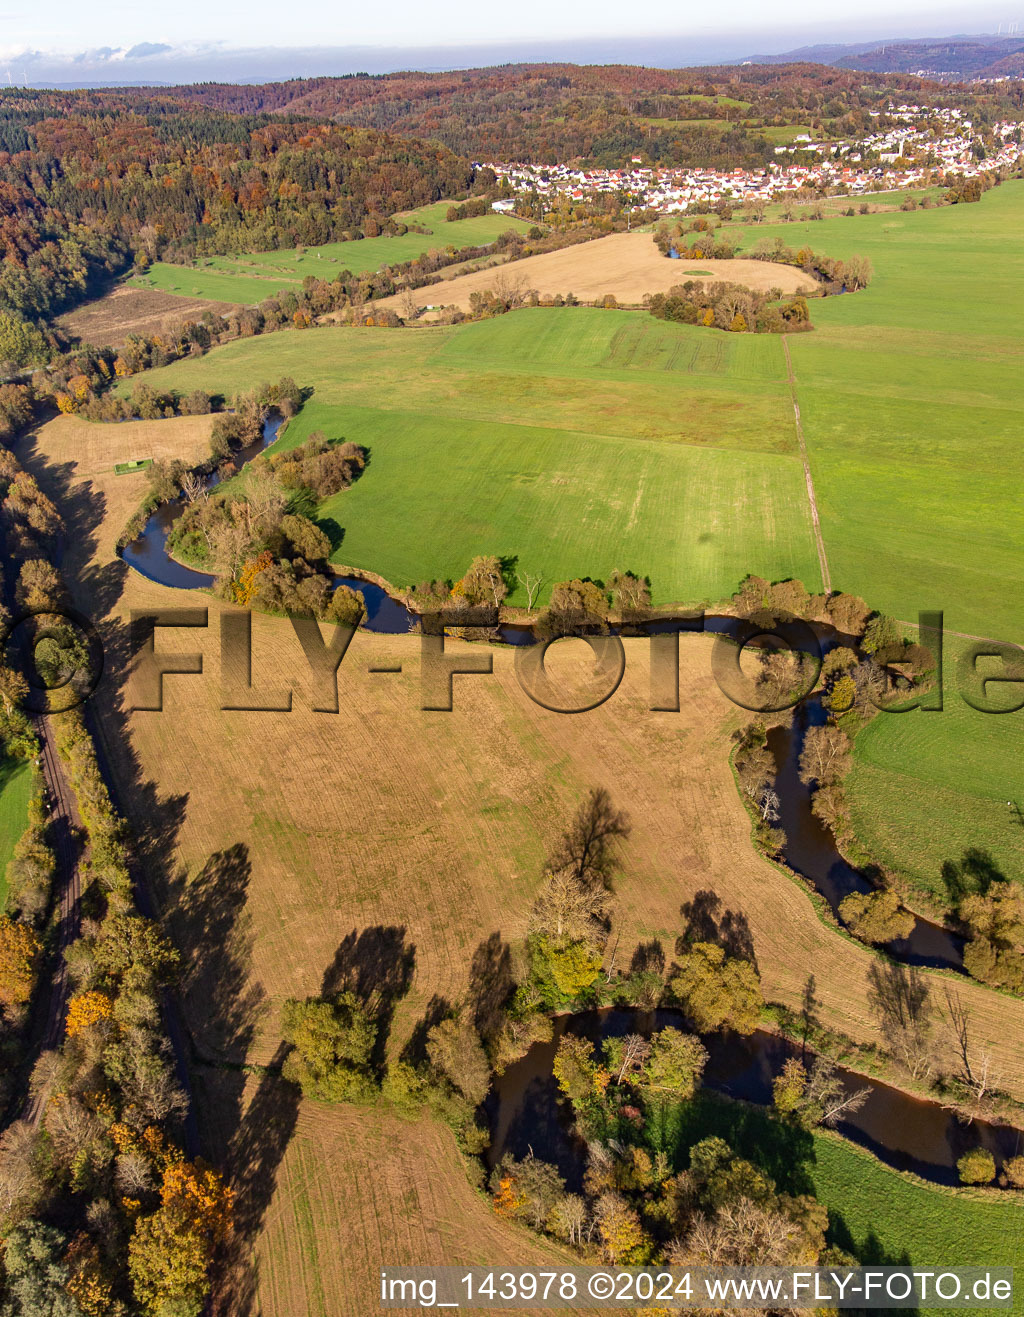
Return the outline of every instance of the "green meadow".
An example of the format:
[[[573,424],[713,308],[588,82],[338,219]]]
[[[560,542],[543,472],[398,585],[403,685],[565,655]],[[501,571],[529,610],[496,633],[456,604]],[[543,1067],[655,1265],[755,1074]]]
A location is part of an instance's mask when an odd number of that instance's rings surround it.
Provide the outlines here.
[[[834,1134],[818,1133],[814,1137],[814,1158],[808,1168],[815,1194],[829,1209],[831,1239],[868,1265],[961,1266],[1015,1266],[1018,1273],[1024,1264],[1024,1234],[1021,1227],[1021,1194],[942,1189],[894,1172],[863,1150]],[[1024,1312],[1024,1303],[1017,1297],[1012,1311]]]
[[[940,910],[946,907],[948,894],[941,875],[943,861],[959,861],[967,848],[987,850],[997,868],[1009,879],[1024,881],[1024,772],[1024,760],[1020,754],[1022,712],[982,713],[966,703],[958,687],[957,662],[971,642],[949,636],[945,637],[943,710],[879,714],[856,738],[855,766],[845,785],[857,834],[871,856],[910,879]],[[1020,687],[988,685],[986,694],[994,706],[1005,708],[1020,697]],[[978,672],[995,672],[997,663],[982,659]]]
[[[286,372],[315,391],[282,442],[296,444],[318,429],[368,446],[370,466],[355,486],[321,505],[320,516],[339,538],[336,561],[377,572],[401,586],[432,577],[458,577],[476,553],[517,556],[521,570],[542,573],[548,584],[576,575],[606,577],[617,566],[650,575],[657,601],[716,600],[731,592],[750,569],[771,576],[799,575],[816,587],[820,582],[778,339],[719,335],[658,321],[640,312],[537,308],[465,326],[409,331],[331,327],[236,341],[198,360],[168,366],[149,377],[154,387],[201,388],[229,393]]]
[[[798,394],[833,584],[861,594],[877,607],[912,622],[921,609],[943,609],[950,629],[1008,640],[1024,640],[1024,617],[1018,585],[1024,560],[1024,526],[1017,480],[1024,427],[1024,373],[1019,368],[1020,343],[1024,332],[1024,253],[1018,237],[1024,214],[1024,182],[1014,181],[986,194],[979,204],[731,229],[747,249],[767,234],[841,258],[857,254],[870,258],[876,273],[867,291],[813,303],[814,332],[789,339]]]
[[[860,593],[875,606],[913,623],[920,610],[941,609],[947,629],[1019,643],[1024,640],[1020,583],[1024,566],[1024,525],[1019,490],[1024,422],[1024,373],[1018,368],[1024,325],[1024,254],[1018,238],[1024,214],[1024,182],[1014,180],[985,194],[978,204],[732,229],[748,248],[766,233],[840,257],[865,255],[875,268],[867,291],[813,303],[814,332],[789,339],[798,394],[833,585]],[[984,715],[969,708],[957,691],[955,662],[967,641],[946,635],[945,710],[879,716],[859,735],[848,789],[856,829],[868,852],[918,886],[938,906],[946,905],[940,867],[972,846],[987,850],[1007,877],[1024,879],[1024,823],[1016,810],[1024,801],[1020,748],[1023,713]]]
[[[256,303],[279,292],[297,289],[308,275],[329,282],[346,270],[353,274],[371,273],[385,265],[406,262],[430,250],[458,249],[489,244],[511,228],[525,233],[530,225],[512,216],[493,213],[449,223],[444,217],[452,202],[442,201],[396,217],[427,229],[427,233],[412,232],[306,248],[199,258],[196,268],[156,262],[146,273],[131,280],[135,286],[192,297],[248,304]]]
[[[828,1242],[846,1251],[866,1266],[1024,1266],[1024,1229],[1021,1224],[1022,1200],[1021,1193],[944,1188],[893,1170],[864,1149],[836,1133],[822,1129],[806,1132],[787,1122],[773,1119],[767,1109],[723,1098],[704,1089],[689,1104],[648,1114],[648,1151],[665,1151],[676,1165],[696,1140],[716,1135],[768,1173],[779,1191],[797,1195],[810,1191],[829,1210]],[[1013,1311],[1024,1311],[1019,1299]]]
[[[8,889],[6,878],[6,871],[16,844],[24,832],[28,822],[28,807],[33,787],[33,774],[30,765],[25,761],[2,758],[0,762],[0,912],[5,907]]]
[[[401,586],[434,576],[456,577],[478,552],[517,556],[520,568],[554,581],[579,574],[605,578],[615,566],[650,575],[656,602],[719,600],[748,572],[820,585],[781,345],[774,336],[737,336],[656,321],[640,312],[536,308],[465,326],[398,331],[325,328],[244,340],[153,373],[154,385],[232,392],[287,372],[316,391],[283,440],[296,444],[317,428],[368,445],[372,460],[361,481],[320,508],[342,563],[375,571]],[[861,594],[874,606],[912,623],[920,610],[942,609],[948,630],[1020,642],[1024,637],[1020,591],[1024,546],[1018,475],[1024,426],[1024,374],[1018,367],[1024,332],[1024,253],[1017,238],[1024,215],[1024,181],[989,191],[978,204],[730,228],[745,248],[776,232],[792,247],[805,243],[837,257],[867,255],[876,273],[867,291],[813,302],[814,332],[788,338],[833,587]],[[1024,805],[1019,749],[1021,715],[981,716],[962,703],[950,672],[945,712],[879,716],[858,740],[850,792],[856,825],[868,849],[941,902],[941,864],[973,846],[988,849],[1007,876],[1021,876],[1024,828],[1006,802]]]

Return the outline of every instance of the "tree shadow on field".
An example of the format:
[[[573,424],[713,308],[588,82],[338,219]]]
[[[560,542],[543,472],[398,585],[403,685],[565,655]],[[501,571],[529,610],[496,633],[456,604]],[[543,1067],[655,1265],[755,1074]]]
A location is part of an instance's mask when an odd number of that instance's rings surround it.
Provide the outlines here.
[[[722,908],[722,900],[713,889],[703,889],[696,892],[692,900],[681,904],[680,914],[685,922],[684,929],[676,944],[676,955],[684,954],[687,948],[697,942],[713,943],[722,947],[728,955],[749,961],[757,969],[757,962],[752,934],[746,916],[742,912]]]
[[[656,974],[660,976],[664,975],[666,964],[666,958],[663,946],[659,939],[652,939],[637,945],[632,954],[628,972],[630,976],[637,975]]]
[[[417,1069],[428,1062],[427,1041],[430,1030],[452,1014],[454,1007],[449,999],[435,993],[430,999],[423,1015],[413,1029],[409,1038],[403,1047],[400,1056],[401,1061]]]
[[[251,979],[254,936],[247,907],[252,868],[247,844],[241,842],[211,855],[193,879],[180,870],[167,885],[170,905],[168,920],[184,961],[180,984],[192,1037],[193,1053],[200,1061],[241,1063],[247,1058],[266,999],[262,986]]]
[[[259,1277],[254,1248],[276,1188],[278,1171],[295,1129],[301,1097],[299,1091],[279,1077],[287,1046],[281,1043],[269,1065],[262,1068],[254,1091],[247,1097],[247,1066],[265,1004],[264,988],[252,978],[253,931],[247,908],[252,868],[247,844],[241,842],[211,855],[193,878],[180,871],[169,881],[168,892],[172,904],[167,917],[184,960],[181,987],[194,1066],[208,1095],[203,1103],[207,1155],[217,1163],[225,1163],[235,1198],[232,1236],[222,1255],[212,1312],[241,1317],[256,1310]]]
[[[500,932],[495,931],[479,943],[474,953],[470,969],[467,999],[476,1029],[485,1043],[490,1041],[501,1027],[504,1017],[504,1010],[515,989],[510,945],[501,938]]]
[[[964,850],[959,860],[945,860],[941,866],[941,877],[946,889],[951,907],[956,910],[965,897],[972,895],[986,896],[994,884],[1005,882],[1006,876],[999,868],[990,852],[982,848],[972,847]]]
[[[372,1061],[378,1075],[383,1073],[391,1024],[397,1003],[410,987],[415,965],[415,945],[406,941],[404,925],[375,925],[358,932],[354,929],[339,944],[332,962],[324,972],[320,995],[329,998],[350,990],[366,1005],[376,1024],[377,1030]]]
[[[901,1267],[910,1268],[913,1264],[907,1249],[897,1252],[889,1250],[884,1246],[872,1227],[859,1242],[840,1211],[830,1207],[827,1242],[856,1258],[859,1265],[869,1267]],[[879,1310],[864,1308],[844,1308],[843,1313],[856,1317]],[[900,1309],[913,1317],[921,1310],[916,1306]]]
[[[211,1311],[224,1317],[247,1317],[256,1310],[260,1267],[254,1250],[276,1190],[278,1173],[296,1127],[301,1100],[300,1089],[280,1077],[280,1069],[290,1047],[282,1042],[259,1080],[255,1093],[237,1122],[228,1149],[232,1188],[236,1191],[232,1235],[219,1268],[219,1278]],[[244,1084],[244,1075],[239,1074],[239,1098]]]

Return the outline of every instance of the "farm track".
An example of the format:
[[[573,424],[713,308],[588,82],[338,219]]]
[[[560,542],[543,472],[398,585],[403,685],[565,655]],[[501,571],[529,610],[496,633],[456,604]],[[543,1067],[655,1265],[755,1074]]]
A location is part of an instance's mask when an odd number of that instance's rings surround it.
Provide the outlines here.
[[[822,535],[820,520],[814,485],[809,463],[809,457],[804,435],[799,404],[796,392],[796,385],[788,342],[788,338],[784,333],[782,341],[786,362],[787,377],[794,411],[796,432],[804,471],[822,580],[823,589],[826,595],[831,595],[832,589],[829,568]]]
[[[41,744],[42,770],[50,804],[50,835],[56,862],[56,899],[59,912],[54,962],[47,988],[46,1012],[42,1030],[41,1047],[44,1051],[55,1050],[61,1042],[68,995],[68,977],[65,952],[79,934],[81,915],[81,857],[76,853],[75,833],[82,825],[76,801],[55,744],[52,727],[48,718],[41,716],[34,720]],[[37,1127],[45,1108],[48,1091],[44,1089],[27,1098],[22,1117]]]

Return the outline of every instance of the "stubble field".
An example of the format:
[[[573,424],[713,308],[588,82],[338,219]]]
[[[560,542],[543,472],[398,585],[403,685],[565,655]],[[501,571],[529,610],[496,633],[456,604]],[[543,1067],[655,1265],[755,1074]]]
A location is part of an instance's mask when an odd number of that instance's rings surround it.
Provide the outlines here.
[[[796,1006],[810,974],[815,976],[823,1020],[865,1041],[875,1037],[864,981],[871,954],[819,923],[806,892],[756,855],[728,763],[729,733],[740,719],[710,678],[708,638],[682,644],[682,713],[648,712],[646,645],[629,641],[624,685],[605,707],[573,718],[541,710],[519,689],[508,649],[494,652],[494,675],[456,678],[453,713],[421,712],[416,637],[357,634],[339,673],[340,713],[309,713],[302,654],[285,621],[253,618],[254,684],[295,684],[293,713],[222,711],[216,602],[187,592],[163,590],[128,571],[112,554],[122,517],[141,493],[144,477],[111,474],[144,437],[129,426],[96,427],[65,418],[44,427],[28,457],[43,480],[78,514],[67,562],[79,602],[101,619],[113,665],[95,705],[104,749],[138,834],[162,911],[185,954],[184,991],[206,1147],[236,1167],[246,1265],[219,1311],[238,1313],[246,1287],[258,1294],[259,1311],[283,1317],[304,1302],[310,1312],[361,1314],[375,1306],[377,1268],[390,1262],[551,1260],[556,1250],[496,1220],[467,1179],[448,1133],[438,1125],[303,1103],[264,1066],[278,1058],[279,1008],[285,996],[318,992],[331,977],[400,962],[412,971],[390,1021],[388,1051],[399,1052],[432,999],[464,992],[472,953],[493,934],[511,943],[521,937],[547,845],[588,786],[603,784],[634,819],[616,886],[620,958],[639,940],[659,936],[671,956],[681,904],[703,888],[748,917],[768,996]],[[126,712],[122,667],[127,609],[210,603],[210,630],[161,631],[159,650],[204,652],[203,676],[167,677],[163,712]],[[1024,1066],[1016,1041],[1024,1024],[1024,1005],[965,984],[979,1042],[992,1046],[1009,1087],[1024,1095]],[[158,423],[144,436],[192,458],[204,446],[209,417]],[[823,1199],[840,1208],[860,1155],[846,1150],[816,1170]],[[578,642],[567,642],[564,672],[579,673]],[[966,1230],[974,1218],[958,1197],[946,1200]],[[400,662],[399,675],[371,674],[367,668]],[[477,654],[480,649],[452,641],[452,651]]]
[[[816,281],[792,266],[746,259],[699,260],[669,259],[656,248],[650,232],[622,233],[516,261],[500,273],[503,280],[544,296],[572,293],[585,303],[610,294],[623,304],[640,305],[645,294],[664,292],[692,277],[690,270],[700,270],[702,282],[729,281],[761,292],[778,287],[786,294],[814,291]],[[495,271],[478,271],[413,291],[418,306],[446,305],[469,311],[471,294],[493,289],[496,278]],[[396,296],[381,303],[400,312],[402,299]]]

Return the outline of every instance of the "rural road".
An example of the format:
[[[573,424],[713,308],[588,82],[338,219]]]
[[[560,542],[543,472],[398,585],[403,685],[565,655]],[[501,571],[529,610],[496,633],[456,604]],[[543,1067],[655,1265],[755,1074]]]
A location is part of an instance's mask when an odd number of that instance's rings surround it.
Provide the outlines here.
[[[782,334],[782,342],[785,356],[787,375],[794,412],[796,429],[807,489],[824,593],[829,596],[832,592],[829,568],[824,546],[818,509],[807,449],[802,426],[801,416],[787,335]]]
[[[57,1050],[63,1037],[68,991],[68,976],[64,953],[80,932],[81,872],[75,835],[81,824],[76,802],[58,752],[49,719],[40,715],[34,720],[41,747],[41,766],[50,807],[50,838],[56,862],[54,879],[55,895],[59,913],[57,938],[50,980],[46,987],[46,1010],[40,1039],[42,1051]],[[23,1117],[34,1126],[38,1125],[46,1105],[47,1091],[43,1089],[26,1099]]]

